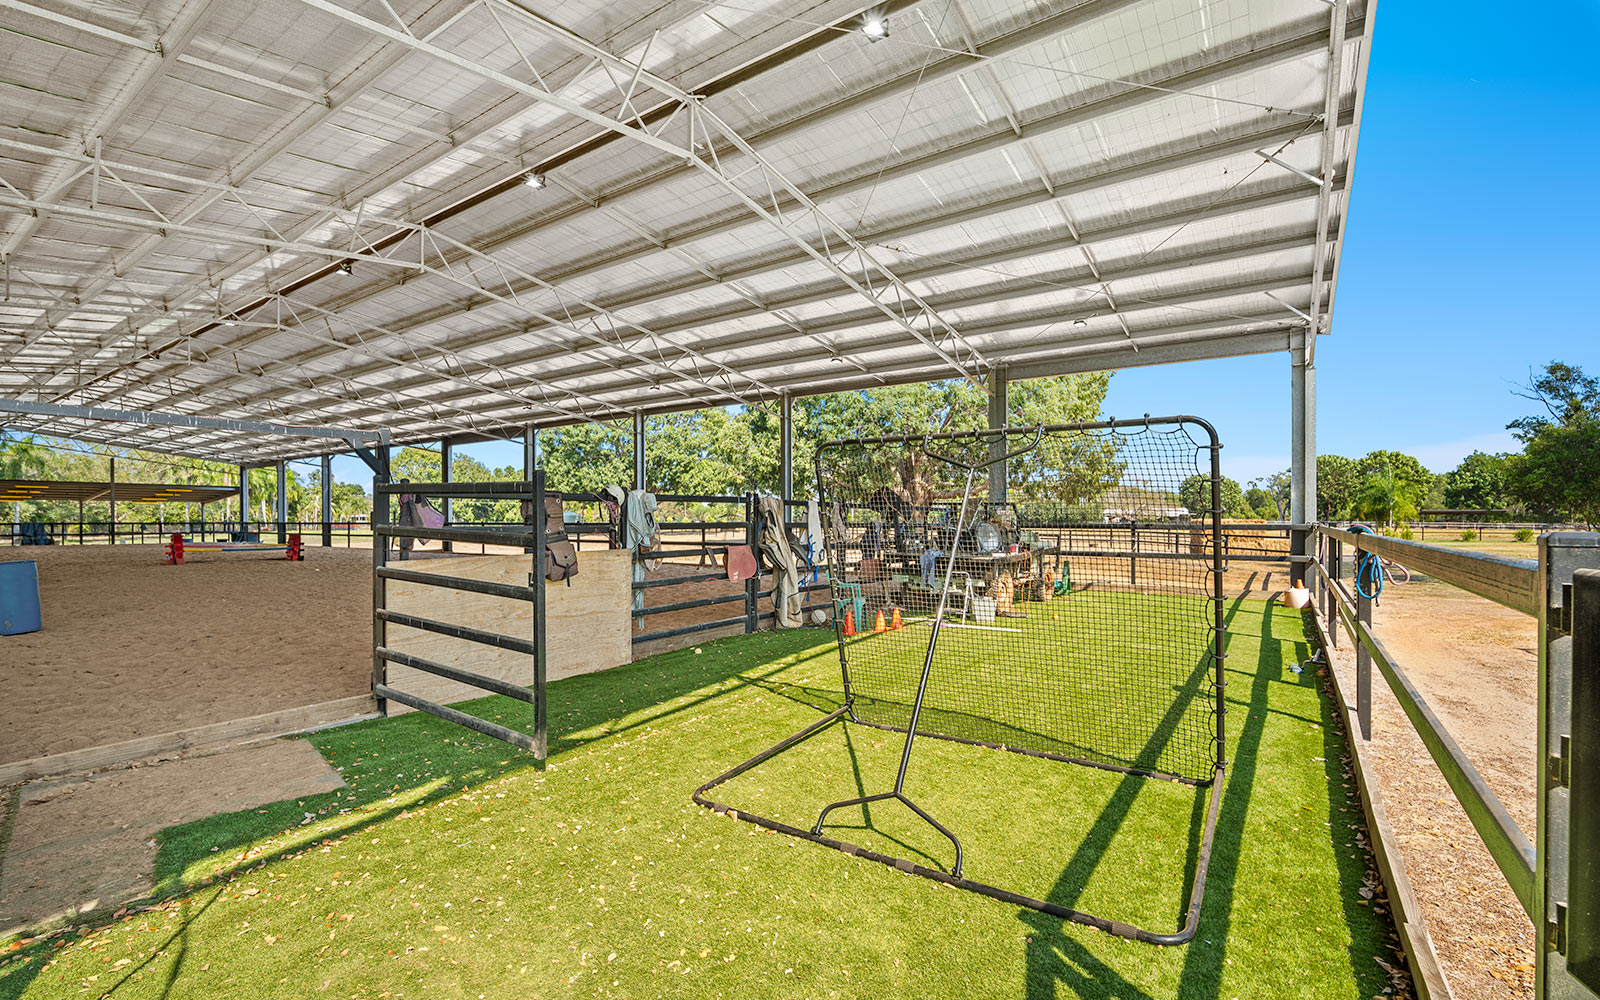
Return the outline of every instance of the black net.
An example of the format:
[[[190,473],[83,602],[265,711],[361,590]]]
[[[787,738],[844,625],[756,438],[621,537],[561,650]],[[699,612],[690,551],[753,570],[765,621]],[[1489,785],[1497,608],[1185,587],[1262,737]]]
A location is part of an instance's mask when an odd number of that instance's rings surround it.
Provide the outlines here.
[[[826,443],[816,455],[847,694],[857,721],[904,730],[908,725],[936,616],[944,608],[918,732],[1204,782],[1220,760],[1216,687],[1220,633],[1211,431],[1199,422],[1176,420],[983,432],[934,438],[873,439]],[[975,468],[1006,452],[1019,452],[1001,467]]]

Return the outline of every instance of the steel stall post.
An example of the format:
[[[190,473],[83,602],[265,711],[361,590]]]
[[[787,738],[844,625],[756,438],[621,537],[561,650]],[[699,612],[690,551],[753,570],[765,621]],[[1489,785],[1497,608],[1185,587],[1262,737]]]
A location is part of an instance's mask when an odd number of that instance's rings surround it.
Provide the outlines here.
[[[453,441],[449,436],[440,439],[440,483],[451,483],[453,456]],[[440,510],[446,527],[453,524],[453,506],[451,496],[440,497],[441,503]],[[441,551],[448,552],[453,551],[453,541],[444,539],[441,544]]]
[[[530,584],[535,592],[533,612],[534,624],[534,694],[535,730],[533,751],[536,759],[544,761],[548,751],[547,728],[547,623],[546,610],[547,582],[544,571],[545,551],[545,487],[544,470],[536,469],[532,476],[534,509],[533,542],[533,569],[530,573]]]
[[[321,498],[320,507],[322,543],[323,547],[332,547],[333,526],[332,521],[332,455],[324,455],[321,459]]]
[[[991,370],[987,411],[987,425],[990,430],[1005,430],[1009,420],[1009,380],[1005,366],[997,365]],[[1008,464],[1004,459],[1008,446],[1007,437],[1002,433],[991,438],[989,444],[989,459],[998,459],[988,470],[988,495],[991,503],[1003,503],[1007,500],[1008,482]]]
[[[385,579],[380,572],[386,565],[389,539],[378,530],[389,525],[390,496],[383,489],[388,483],[389,476],[378,475],[373,479],[373,506],[370,522],[373,527],[372,544],[374,573],[373,578],[373,638],[372,687],[379,714],[387,715],[387,700],[378,696],[379,687],[386,685],[386,659],[377,651],[386,646],[386,624],[381,613],[386,607]]]
[[[647,489],[647,467],[646,460],[645,415],[641,412],[635,412],[633,416],[632,446],[633,452],[634,482],[634,488],[642,490]]]
[[[278,544],[287,544],[287,525],[288,513],[286,488],[287,478],[286,462],[280,459],[275,465],[275,475],[276,491],[274,509]]]
[[[786,502],[794,498],[793,463],[793,400],[791,394],[783,393],[780,400],[779,445],[780,471],[780,496]]]
[[[244,465],[239,465],[240,499],[240,507],[239,530],[241,534],[240,540],[245,540],[243,534],[248,531],[249,509],[251,499],[250,494],[249,471],[248,467]]]
[[[1540,536],[1536,600],[1539,636],[1537,761],[1534,906],[1536,997],[1573,1000],[1600,995],[1600,837],[1600,791],[1596,763],[1600,755],[1600,619],[1600,534],[1589,532],[1555,532]]]

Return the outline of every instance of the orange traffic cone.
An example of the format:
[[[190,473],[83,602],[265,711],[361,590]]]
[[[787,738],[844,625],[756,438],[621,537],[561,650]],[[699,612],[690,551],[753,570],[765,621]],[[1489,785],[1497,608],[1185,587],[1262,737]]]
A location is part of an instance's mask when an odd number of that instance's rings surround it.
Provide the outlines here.
[[[845,612],[842,635],[846,636],[853,636],[857,635],[853,614],[853,610],[847,608]]]
[[[877,612],[875,623],[873,630],[876,634],[887,631],[883,612],[880,608]]]
[[[897,606],[893,608],[890,626],[890,630],[897,630],[903,627],[900,607]]]

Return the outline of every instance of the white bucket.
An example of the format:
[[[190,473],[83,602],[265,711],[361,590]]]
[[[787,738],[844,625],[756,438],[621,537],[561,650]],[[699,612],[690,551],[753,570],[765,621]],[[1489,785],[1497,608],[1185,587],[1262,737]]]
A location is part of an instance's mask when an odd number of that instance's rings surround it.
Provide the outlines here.
[[[995,620],[998,604],[997,599],[979,596],[973,598],[973,611],[976,621],[981,624],[992,624]]]
[[[1310,601],[1310,594],[1308,588],[1301,586],[1290,588],[1284,592],[1283,602],[1285,606],[1294,609],[1306,608]]]

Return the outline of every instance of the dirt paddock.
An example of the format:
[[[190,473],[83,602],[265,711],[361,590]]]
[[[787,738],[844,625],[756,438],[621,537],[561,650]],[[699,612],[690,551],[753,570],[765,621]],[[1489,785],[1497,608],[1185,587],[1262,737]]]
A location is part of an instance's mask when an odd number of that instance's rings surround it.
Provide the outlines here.
[[[366,694],[370,687],[371,553],[363,550],[308,548],[305,561],[293,562],[267,555],[198,553],[183,566],[163,565],[161,546],[0,547],[0,560],[32,559],[38,563],[44,630],[0,639],[0,681],[5,692],[4,726],[0,726],[0,764]]]

